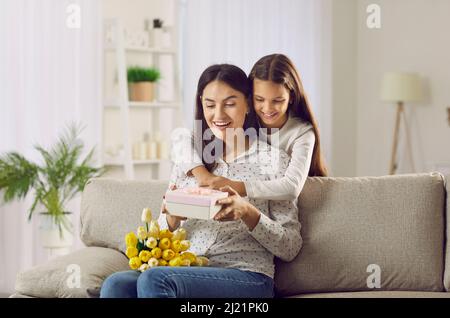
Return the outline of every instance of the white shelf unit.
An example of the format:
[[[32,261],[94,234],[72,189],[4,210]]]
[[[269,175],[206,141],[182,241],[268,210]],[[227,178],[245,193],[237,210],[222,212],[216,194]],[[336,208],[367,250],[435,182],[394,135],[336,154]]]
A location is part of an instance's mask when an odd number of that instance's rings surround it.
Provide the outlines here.
[[[176,51],[172,49],[158,48],[148,48],[138,47],[128,46],[125,48],[127,51],[134,52],[148,53],[163,54],[171,54],[176,55]],[[109,51],[113,51],[117,49],[117,46],[113,45],[107,45],[109,46],[105,46],[105,50]]]
[[[181,104],[174,102],[133,102],[131,101],[128,103],[130,108],[161,108],[179,108]],[[105,108],[120,108],[120,102],[118,101],[106,101],[104,104]]]
[[[121,21],[118,17],[113,19],[104,19],[105,30],[108,28],[113,31],[114,45],[104,45],[104,50],[105,54],[109,52],[115,54],[115,63],[117,70],[118,98],[111,100],[105,99],[103,112],[110,110],[116,110],[120,111],[121,132],[123,145],[123,156],[113,158],[107,157],[104,152],[102,158],[104,166],[114,168],[123,167],[126,179],[135,179],[135,166],[149,166],[152,170],[152,179],[158,179],[159,175],[159,166],[163,163],[168,163],[170,159],[159,159],[137,160],[133,159],[131,133],[133,126],[130,122],[130,112],[139,109],[143,109],[151,112],[151,121],[148,126],[153,129],[149,133],[160,132],[160,109],[171,109],[175,111],[175,115],[171,118],[174,126],[180,122],[179,115],[182,94],[179,73],[179,63],[177,49],[132,47],[124,45],[124,29]],[[170,55],[172,59],[174,74],[173,74],[175,97],[175,101],[172,102],[158,101],[158,89],[156,89],[156,101],[150,102],[138,102],[130,101],[128,94],[127,65],[127,57],[129,53],[136,54],[152,55],[153,67],[158,68],[160,55]],[[104,142],[102,147],[104,150]]]
[[[133,165],[154,165],[162,163],[166,161],[167,160],[155,159],[150,159],[146,160],[133,160]],[[123,166],[123,162],[122,160],[114,159],[110,159],[112,160],[107,160],[103,163],[107,166]]]

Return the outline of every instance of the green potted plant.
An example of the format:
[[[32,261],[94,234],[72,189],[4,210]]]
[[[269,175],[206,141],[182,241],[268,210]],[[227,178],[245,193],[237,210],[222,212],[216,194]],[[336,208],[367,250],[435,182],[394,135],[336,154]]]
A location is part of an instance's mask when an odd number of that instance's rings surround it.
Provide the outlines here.
[[[28,160],[22,155],[16,152],[5,153],[0,156],[0,189],[4,203],[16,200],[24,199],[30,191],[34,190],[33,203],[29,209],[28,220],[31,220],[33,213],[39,208],[42,218],[40,231],[43,246],[50,248],[62,248],[72,245],[73,234],[72,225],[69,218],[71,213],[66,210],[66,204],[85,188],[87,181],[91,178],[98,177],[104,173],[104,169],[91,166],[91,160],[95,149],[90,151],[84,159],[80,160],[85,145],[78,137],[82,130],[73,123],[64,132],[53,147],[46,149],[38,145],[33,146],[44,159],[41,165]]]
[[[149,102],[154,100],[154,91],[155,89],[154,84],[159,80],[161,76],[160,71],[155,68],[146,68],[135,66],[128,68],[127,74],[129,86],[129,97],[131,101]]]

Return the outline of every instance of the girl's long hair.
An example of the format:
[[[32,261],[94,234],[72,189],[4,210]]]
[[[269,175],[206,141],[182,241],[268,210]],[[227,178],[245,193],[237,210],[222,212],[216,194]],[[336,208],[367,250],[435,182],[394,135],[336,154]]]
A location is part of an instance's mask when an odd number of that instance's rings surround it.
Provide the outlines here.
[[[213,81],[220,81],[228,85],[243,94],[249,106],[249,111],[246,116],[243,127],[245,132],[248,128],[254,128],[257,134],[259,129],[259,125],[255,111],[252,105],[251,90],[250,81],[246,74],[243,70],[236,66],[228,64],[217,64],[208,67],[201,75],[198,82],[196,96],[195,116],[196,122],[194,126],[194,143],[197,153],[202,154],[202,160],[205,167],[211,172],[217,163],[206,161],[202,152],[209,143],[223,143],[223,141],[217,138],[211,133],[212,137],[211,140],[205,140],[205,131],[209,128],[205,118],[201,101],[203,92],[206,86]],[[217,153],[213,150],[212,157],[217,158],[223,154]],[[213,149],[224,149],[221,147],[213,147]],[[197,126],[201,123],[201,127]]]
[[[315,142],[308,176],[327,176],[327,169],[321,151],[320,137],[317,123],[312,113],[310,104],[304,90],[300,76],[292,61],[286,56],[282,54],[271,54],[263,57],[255,63],[251,71],[249,77],[250,78],[252,90],[254,79],[269,81],[283,85],[289,90],[292,103],[288,107],[288,113],[305,121],[312,125],[315,136]]]

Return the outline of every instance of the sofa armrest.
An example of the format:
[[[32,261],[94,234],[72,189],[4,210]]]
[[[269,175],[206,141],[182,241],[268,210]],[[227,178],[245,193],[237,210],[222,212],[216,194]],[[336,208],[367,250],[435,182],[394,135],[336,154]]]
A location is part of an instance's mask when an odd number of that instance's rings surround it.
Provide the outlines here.
[[[15,287],[17,293],[33,297],[48,298],[61,298],[72,297],[77,298],[94,297],[99,291],[104,279],[113,273],[129,269],[127,257],[121,253],[113,249],[97,247],[88,247],[76,251],[68,255],[62,256],[51,260],[45,264],[34,267],[18,274]]]
[[[446,200],[445,213],[446,223],[445,228],[446,234],[445,245],[446,243],[445,250],[445,259],[444,282],[445,291],[450,292],[450,174],[447,174],[443,177],[446,190]]]

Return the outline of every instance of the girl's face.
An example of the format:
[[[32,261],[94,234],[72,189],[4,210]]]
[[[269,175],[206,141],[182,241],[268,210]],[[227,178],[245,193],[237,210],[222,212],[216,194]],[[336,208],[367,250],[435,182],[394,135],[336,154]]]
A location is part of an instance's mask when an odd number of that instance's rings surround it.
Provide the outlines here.
[[[290,97],[289,90],[284,85],[275,83],[271,81],[260,80],[255,78],[253,84],[253,92],[254,108],[264,127],[271,128],[281,128],[288,118],[287,111],[290,101]]]
[[[204,116],[209,127],[216,137],[224,141],[226,140],[226,129],[231,128],[243,128],[246,114],[248,110],[248,104],[243,93],[234,89],[222,81],[213,81],[205,87],[201,98]]]

